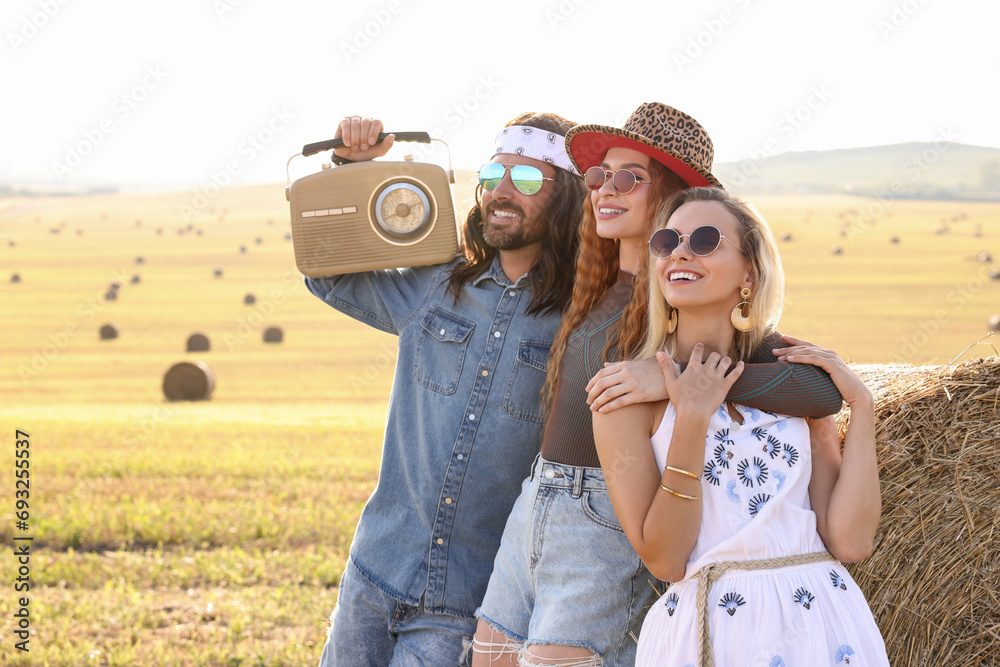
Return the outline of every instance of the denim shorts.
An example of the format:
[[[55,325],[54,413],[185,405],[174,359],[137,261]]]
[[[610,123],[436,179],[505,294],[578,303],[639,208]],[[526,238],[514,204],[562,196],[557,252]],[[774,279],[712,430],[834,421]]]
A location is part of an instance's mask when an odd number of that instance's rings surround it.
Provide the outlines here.
[[[477,616],[511,639],[531,644],[555,644],[584,647],[599,655],[607,666],[633,664],[641,621],[658,594],[659,582],[648,572],[624,534],[615,516],[601,469],[550,463],[538,456],[508,519],[486,594]]]

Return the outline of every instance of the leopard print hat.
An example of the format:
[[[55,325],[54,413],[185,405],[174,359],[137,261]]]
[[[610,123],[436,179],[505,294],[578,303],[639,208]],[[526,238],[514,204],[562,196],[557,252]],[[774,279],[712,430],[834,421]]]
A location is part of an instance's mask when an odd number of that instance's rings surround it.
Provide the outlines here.
[[[622,129],[598,125],[578,125],[568,132],[565,140],[566,148],[572,162],[582,174],[589,168],[600,164],[609,148],[624,147],[637,150],[665,165],[691,187],[700,186],[724,187],[711,172],[714,155],[713,143],[707,132],[697,120],[683,112],[661,103],[643,103],[629,118]]]

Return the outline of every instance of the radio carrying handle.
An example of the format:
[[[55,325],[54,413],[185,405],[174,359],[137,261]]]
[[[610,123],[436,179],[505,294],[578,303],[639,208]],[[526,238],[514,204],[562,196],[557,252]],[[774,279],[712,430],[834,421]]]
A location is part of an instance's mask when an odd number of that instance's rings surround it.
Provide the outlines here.
[[[428,143],[435,141],[443,144],[448,152],[448,168],[447,173],[450,184],[455,184],[455,175],[451,163],[450,147],[443,140],[430,137],[428,132],[403,132],[395,133],[383,132],[378,134],[376,143],[380,143],[390,134],[395,134],[395,141],[406,141],[422,143]],[[308,144],[303,147],[302,152],[291,156],[286,164],[286,185],[285,192],[287,201],[290,196],[291,177],[290,172],[290,163],[297,157],[307,157],[326,150],[334,149],[343,145],[343,139],[337,138]]]
[[[390,134],[395,134],[395,141],[409,141],[421,143],[431,143],[431,136],[426,132],[404,132],[394,133],[382,132],[378,134],[376,144],[380,143]],[[336,138],[334,139],[311,143],[304,146],[301,155],[307,157],[322,151],[333,149],[343,146],[343,142],[342,138]]]

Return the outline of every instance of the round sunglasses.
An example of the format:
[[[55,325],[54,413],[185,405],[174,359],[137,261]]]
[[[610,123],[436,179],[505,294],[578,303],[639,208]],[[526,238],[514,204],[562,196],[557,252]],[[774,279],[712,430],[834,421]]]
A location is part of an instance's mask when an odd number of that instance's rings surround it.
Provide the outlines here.
[[[649,182],[643,180],[633,172],[625,168],[614,171],[606,170],[599,166],[593,166],[588,169],[585,174],[585,182],[588,188],[592,190],[598,190],[602,188],[609,178],[615,190],[621,194],[629,194],[637,185]]]
[[[722,240],[727,241],[742,253],[741,248],[726,237],[715,226],[706,225],[697,228],[689,234],[681,235],[674,229],[665,228],[657,230],[651,237],[648,243],[650,253],[655,257],[662,259],[667,259],[679,245],[682,238],[688,238],[688,247],[693,254],[699,256],[709,256],[720,246]]]
[[[486,192],[494,189],[500,184],[509,168],[511,181],[515,188],[524,195],[534,195],[540,191],[545,180],[553,180],[557,179],[544,177],[540,169],[529,165],[508,165],[492,162],[481,165],[478,176],[479,183]]]

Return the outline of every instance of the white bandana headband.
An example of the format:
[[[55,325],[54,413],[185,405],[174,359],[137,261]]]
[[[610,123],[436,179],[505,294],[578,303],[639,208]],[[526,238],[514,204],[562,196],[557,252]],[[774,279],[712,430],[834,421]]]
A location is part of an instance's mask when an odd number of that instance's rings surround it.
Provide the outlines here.
[[[579,174],[569,157],[565,147],[565,137],[555,133],[528,126],[510,126],[502,129],[496,138],[496,149],[493,155],[502,154],[512,154],[521,155],[551,164],[578,176]]]

